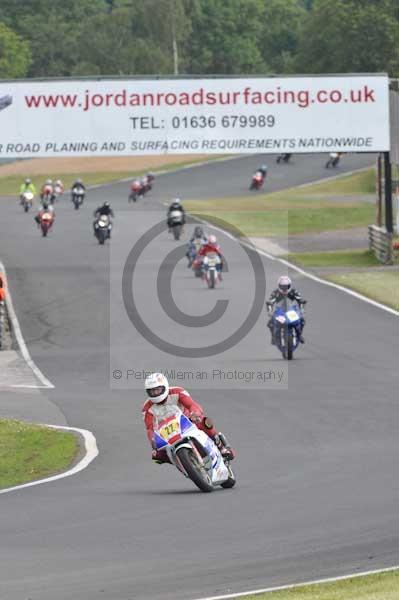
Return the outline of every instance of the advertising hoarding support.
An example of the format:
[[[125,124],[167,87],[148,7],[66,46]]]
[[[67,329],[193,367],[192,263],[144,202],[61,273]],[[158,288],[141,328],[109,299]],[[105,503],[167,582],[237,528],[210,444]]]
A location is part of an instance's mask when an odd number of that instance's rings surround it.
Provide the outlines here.
[[[393,219],[392,196],[392,172],[389,152],[384,152],[384,160],[385,182],[385,223],[386,229],[388,233],[393,233]]]

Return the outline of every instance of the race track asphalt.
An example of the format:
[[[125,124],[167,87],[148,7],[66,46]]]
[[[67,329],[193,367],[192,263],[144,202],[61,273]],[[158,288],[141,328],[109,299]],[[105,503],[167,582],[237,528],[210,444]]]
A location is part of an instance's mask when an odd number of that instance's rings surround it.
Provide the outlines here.
[[[67,197],[59,201],[54,231],[42,240],[31,216],[22,213],[14,200],[1,201],[0,256],[6,267],[22,331],[34,361],[55,386],[55,390],[1,389],[0,413],[89,429],[96,435],[100,454],[91,466],[77,476],[0,496],[0,597],[9,600],[134,600],[185,600],[378,568],[398,564],[399,533],[398,432],[399,341],[397,317],[331,288],[291,273],[308,302],[306,340],[289,367],[269,344],[263,312],[245,338],[221,354],[196,358],[169,356],[141,337],[129,320],[122,303],[121,278],[125,258],[140,236],[164,217],[164,203],[177,196],[183,199],[245,194],[252,170],[262,162],[270,164],[270,189],[278,189],[330,175],[324,168],[325,156],[296,156],[293,165],[277,167],[271,157],[244,157],[157,177],[153,192],[137,206],[127,205],[127,183],[92,190],[80,211],[74,211]],[[238,453],[235,466],[238,482],[236,488],[204,495],[170,466],[153,466],[139,411],[144,398],[141,381],[125,377],[127,370],[170,368],[206,371],[210,380],[184,383],[231,440]],[[230,266],[220,287],[211,292],[187,270],[183,259],[173,270],[172,294],[181,310],[197,316],[211,310],[216,299],[227,299],[230,303],[220,322],[203,328],[178,325],[161,312],[156,284],[159,265],[167,256],[166,267],[173,265],[170,252],[178,246],[165,231],[144,251],[132,283],[138,306],[152,331],[184,347],[215,343],[245,318],[253,298],[254,276],[246,254],[237,243],[218,232]],[[107,198],[117,213],[111,246],[99,247],[91,233],[92,210]],[[283,373],[282,383],[249,384],[240,380],[214,381],[212,371]],[[254,272],[261,281],[264,268],[268,294],[283,269],[281,264],[263,257]],[[340,172],[372,163],[371,156],[346,156]],[[167,296],[167,285],[160,274],[161,299]],[[121,370],[122,379],[112,381],[112,371]],[[186,227],[185,242],[193,226]]]

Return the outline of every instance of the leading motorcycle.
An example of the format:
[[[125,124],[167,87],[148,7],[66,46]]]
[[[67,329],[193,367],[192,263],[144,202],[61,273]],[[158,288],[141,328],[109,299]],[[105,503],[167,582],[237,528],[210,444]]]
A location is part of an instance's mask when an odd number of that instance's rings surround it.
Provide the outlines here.
[[[329,157],[325,165],[325,168],[334,167],[338,166],[340,159],[340,153],[333,152],[331,153],[330,153]]]
[[[277,156],[276,161],[279,165],[280,162],[289,163],[292,153],[282,153]]]
[[[268,311],[272,316],[272,320],[273,332],[277,347],[282,354],[284,359],[288,360],[292,360],[294,352],[300,343],[299,339],[301,334],[302,325],[303,311],[295,300],[293,301],[288,298],[285,298],[277,303],[266,302]]]
[[[188,478],[203,492],[211,492],[218,486],[225,488],[232,488],[236,482],[236,478],[228,460],[223,458],[218,448],[209,436],[186,417],[177,405],[167,405],[162,416],[158,417],[153,440],[155,450],[165,450],[170,461],[182,474]]]

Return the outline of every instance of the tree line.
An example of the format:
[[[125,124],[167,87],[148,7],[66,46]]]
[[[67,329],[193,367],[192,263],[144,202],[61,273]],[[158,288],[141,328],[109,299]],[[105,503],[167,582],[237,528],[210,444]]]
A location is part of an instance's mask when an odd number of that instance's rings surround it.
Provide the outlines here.
[[[396,0],[274,0],[0,0],[0,78],[152,75],[185,74],[303,74],[361,72],[388,72],[391,77],[399,77],[399,4]]]

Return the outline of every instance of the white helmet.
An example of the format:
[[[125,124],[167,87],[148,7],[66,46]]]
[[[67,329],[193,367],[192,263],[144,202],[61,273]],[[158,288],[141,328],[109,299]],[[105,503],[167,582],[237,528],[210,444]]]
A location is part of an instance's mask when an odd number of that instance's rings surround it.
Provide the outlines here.
[[[160,403],[166,400],[169,394],[169,384],[167,378],[161,373],[152,373],[146,378],[145,382],[145,386],[146,392],[150,398],[151,402],[156,403]]]
[[[52,181],[51,179],[47,179],[45,183],[47,185],[52,185]]]
[[[217,243],[217,239],[215,235],[211,234],[208,239],[208,242],[211,244],[216,245]]]
[[[278,288],[280,292],[284,295],[287,295],[291,288],[292,284],[291,279],[287,276],[281,276],[278,281]]]
[[[181,203],[181,202],[180,198],[176,198],[173,200],[173,204],[177,204],[180,205]]]

